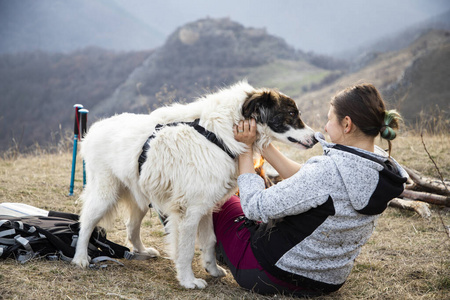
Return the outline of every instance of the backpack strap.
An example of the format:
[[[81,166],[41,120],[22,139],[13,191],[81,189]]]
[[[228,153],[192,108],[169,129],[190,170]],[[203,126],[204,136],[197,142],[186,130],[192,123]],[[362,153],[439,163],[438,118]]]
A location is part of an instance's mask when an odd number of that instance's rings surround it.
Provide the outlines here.
[[[30,242],[43,237],[37,233],[35,227],[27,225],[20,221],[0,220],[0,257],[4,258],[8,257],[12,253],[22,248],[15,257],[19,262],[23,263],[29,260],[37,255]]]

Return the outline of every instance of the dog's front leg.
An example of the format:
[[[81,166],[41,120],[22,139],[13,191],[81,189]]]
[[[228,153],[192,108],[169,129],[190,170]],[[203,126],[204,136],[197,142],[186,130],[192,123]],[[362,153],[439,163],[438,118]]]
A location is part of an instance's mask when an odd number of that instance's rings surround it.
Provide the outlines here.
[[[206,281],[200,278],[196,278],[193,273],[192,266],[192,261],[194,257],[196,236],[200,220],[202,216],[195,208],[188,208],[178,224],[178,235],[177,248],[178,252],[176,256],[175,263],[177,274],[177,278],[182,286],[190,289],[197,288],[204,289],[207,285]]]
[[[83,268],[87,268],[89,266],[91,258],[88,255],[88,251],[89,239],[91,235],[96,224],[95,220],[91,221],[82,219],[80,225],[79,236],[77,241],[76,250],[74,257],[71,262],[72,263],[77,265]]]
[[[208,273],[215,277],[221,277],[226,276],[226,271],[221,267],[217,265],[215,250],[216,238],[214,232],[212,217],[212,212],[203,216],[199,224],[198,233],[198,238],[200,247],[202,251],[203,265]]]

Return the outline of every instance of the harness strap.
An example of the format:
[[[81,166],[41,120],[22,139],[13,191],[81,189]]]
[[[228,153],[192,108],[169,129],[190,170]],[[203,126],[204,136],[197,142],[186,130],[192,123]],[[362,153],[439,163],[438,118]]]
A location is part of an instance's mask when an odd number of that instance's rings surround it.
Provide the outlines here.
[[[102,269],[107,267],[108,266],[104,264],[99,266],[96,265],[97,263],[102,262],[111,261],[116,263],[121,266],[124,266],[124,264],[115,259],[112,258],[107,256],[99,256],[92,259],[89,266],[91,268],[98,268]]]
[[[141,154],[138,159],[139,167],[139,175],[141,172],[142,166],[147,158],[147,152],[150,148],[150,141],[155,137],[157,132],[166,126],[176,126],[180,124],[184,124],[192,127],[198,132],[211,142],[220,148],[225,152],[234,160],[235,156],[223,143],[213,132],[209,131],[200,125],[199,124],[200,119],[197,119],[192,122],[177,122],[166,124],[157,124],[153,133],[152,134],[143,145]]]
[[[127,251],[125,251],[124,256],[125,259],[130,260],[137,260],[141,261],[151,259],[156,257],[146,254],[133,252]]]

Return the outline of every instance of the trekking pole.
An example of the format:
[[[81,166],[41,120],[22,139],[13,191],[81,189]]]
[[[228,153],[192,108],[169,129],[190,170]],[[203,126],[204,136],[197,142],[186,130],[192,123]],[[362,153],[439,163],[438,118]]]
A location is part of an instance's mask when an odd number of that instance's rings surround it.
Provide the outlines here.
[[[74,140],[73,149],[72,168],[71,173],[70,190],[68,196],[72,196],[73,195],[74,183],[75,173],[76,163],[77,147],[77,143],[79,138],[80,128],[80,114],[79,110],[84,106],[80,104],[75,104],[73,107],[75,108],[74,129]]]
[[[79,112],[81,115],[81,131],[80,136],[81,134],[81,139],[83,139],[87,131],[87,116],[89,112],[88,110],[83,108],[84,109],[80,109]],[[85,187],[86,183],[86,182],[85,162],[83,158],[83,188]]]

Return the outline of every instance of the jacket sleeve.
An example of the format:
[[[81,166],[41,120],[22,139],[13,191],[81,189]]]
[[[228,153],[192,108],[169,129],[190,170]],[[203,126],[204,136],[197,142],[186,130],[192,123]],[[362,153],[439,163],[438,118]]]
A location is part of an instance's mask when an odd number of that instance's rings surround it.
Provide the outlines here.
[[[313,158],[308,161],[297,173],[290,177],[265,190],[264,182],[262,178],[256,174],[245,173],[238,177],[238,182],[242,208],[247,218],[254,220],[260,220],[267,223],[269,219],[275,219],[290,215],[300,214],[318,206],[326,202],[331,192],[334,183],[330,180],[336,180],[335,167],[330,164],[328,160],[317,158]]]

